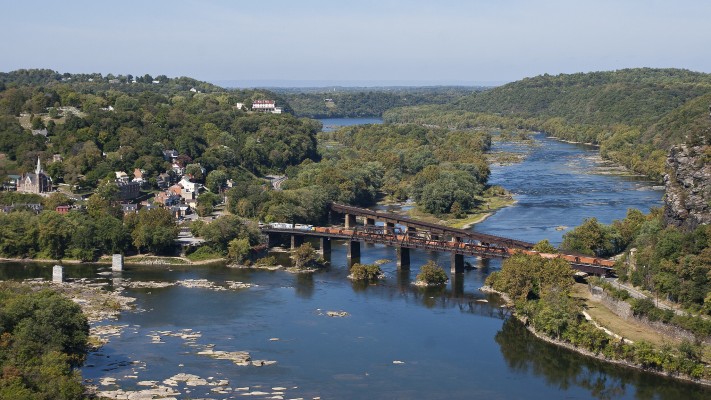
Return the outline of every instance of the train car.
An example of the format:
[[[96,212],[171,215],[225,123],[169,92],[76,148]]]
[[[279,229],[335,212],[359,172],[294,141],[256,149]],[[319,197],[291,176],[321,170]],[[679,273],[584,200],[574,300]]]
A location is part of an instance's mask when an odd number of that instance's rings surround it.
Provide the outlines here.
[[[314,228],[313,225],[299,224],[295,224],[293,229],[305,231],[313,231]]]
[[[269,226],[270,228],[277,229],[294,229],[294,225],[293,224],[285,223],[280,223],[276,222],[278,223],[270,223]]]

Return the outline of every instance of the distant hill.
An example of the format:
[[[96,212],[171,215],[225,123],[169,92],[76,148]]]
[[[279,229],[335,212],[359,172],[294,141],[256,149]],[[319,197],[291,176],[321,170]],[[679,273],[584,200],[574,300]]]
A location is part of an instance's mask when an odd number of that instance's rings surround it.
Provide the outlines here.
[[[443,104],[455,101],[474,92],[485,89],[480,87],[438,86],[436,87],[390,87],[368,88],[275,88],[274,91],[284,96],[288,103],[293,107],[294,113],[298,116],[314,118],[330,118],[379,117],[387,110],[398,107],[428,104]]]
[[[444,110],[470,112],[478,120],[482,120],[482,114],[495,116],[497,123],[506,120],[517,126],[544,131],[561,139],[599,144],[603,155],[636,171],[660,180],[664,172],[664,159],[671,146],[700,136],[708,126],[707,110],[711,100],[711,75],[679,69],[662,69],[641,68],[616,71],[538,76],[507,84],[484,92],[474,93],[437,110],[429,109],[424,112],[434,116]],[[407,109],[389,112],[386,119],[393,122],[410,122],[415,114],[420,122],[424,116]]]

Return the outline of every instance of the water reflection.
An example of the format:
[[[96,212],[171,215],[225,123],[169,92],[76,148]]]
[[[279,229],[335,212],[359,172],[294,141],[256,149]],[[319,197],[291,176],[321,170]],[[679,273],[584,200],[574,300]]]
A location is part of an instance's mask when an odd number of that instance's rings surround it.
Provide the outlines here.
[[[532,374],[544,378],[547,385],[562,390],[567,390],[574,387],[584,388],[596,399],[606,400],[632,396],[636,399],[707,399],[711,397],[711,391],[704,388],[641,372],[633,369],[620,367],[608,364],[589,358],[580,356],[574,353],[535,339],[518,320],[509,317],[504,323],[501,330],[496,334],[495,339],[507,364],[511,370],[524,375]]]
[[[300,273],[296,274],[296,278],[294,282],[295,292],[298,297],[306,299],[309,299],[313,297],[315,288],[314,278],[314,274],[310,273]]]

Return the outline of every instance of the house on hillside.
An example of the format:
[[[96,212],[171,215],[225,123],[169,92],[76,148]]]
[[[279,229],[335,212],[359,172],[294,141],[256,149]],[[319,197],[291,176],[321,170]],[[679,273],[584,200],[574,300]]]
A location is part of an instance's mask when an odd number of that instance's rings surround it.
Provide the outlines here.
[[[116,180],[120,182],[125,183],[129,182],[129,177],[127,173],[122,171],[115,171]]]
[[[177,150],[171,149],[169,150],[164,150],[163,153],[164,159],[167,161],[172,162],[177,158],[179,154],[178,154]]]
[[[172,206],[180,204],[181,198],[180,194],[176,194],[170,190],[166,190],[166,191],[158,193],[154,198],[154,202],[161,204],[164,206]]]
[[[142,185],[148,181],[145,177],[146,171],[142,169],[136,168],[135,168],[133,172],[133,177],[132,181],[135,182],[140,183],[138,184]]]
[[[274,100],[255,100],[252,105],[252,111],[261,112],[266,112],[278,114],[281,114],[283,110],[281,107],[276,107]]]
[[[169,174],[167,173],[162,173],[157,176],[157,184],[160,189],[165,189],[169,187],[171,182],[171,178]]]

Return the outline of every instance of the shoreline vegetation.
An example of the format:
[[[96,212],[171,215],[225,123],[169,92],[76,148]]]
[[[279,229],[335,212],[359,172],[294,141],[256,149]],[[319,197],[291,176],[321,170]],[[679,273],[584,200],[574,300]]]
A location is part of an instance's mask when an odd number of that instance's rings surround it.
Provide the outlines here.
[[[512,315],[536,338],[548,343],[563,348],[581,355],[607,363],[635,369],[661,376],[669,378],[711,387],[711,380],[705,379],[697,379],[690,376],[675,374],[669,372],[650,369],[641,364],[619,359],[608,358],[604,354],[596,353],[564,341],[556,339],[538,331],[530,324],[526,318],[516,313],[514,304],[506,293],[498,291],[490,286],[486,285],[479,288],[480,292],[499,295],[505,302],[505,306],[512,310]],[[604,328],[595,326],[603,332]],[[592,320],[589,322],[593,323],[596,321]]]
[[[519,255],[506,260],[500,271],[494,272],[487,278],[485,286],[478,290],[496,294],[502,298],[514,317],[521,322],[526,329],[539,339],[600,361],[633,368],[663,376],[709,387],[711,383],[707,352],[703,342],[682,340],[674,344],[665,342],[660,345],[637,337],[635,342],[631,341],[621,324],[599,323],[586,311],[592,303],[588,299],[576,292],[571,268],[554,260],[545,260],[538,257]],[[656,329],[650,327],[654,334]]]

